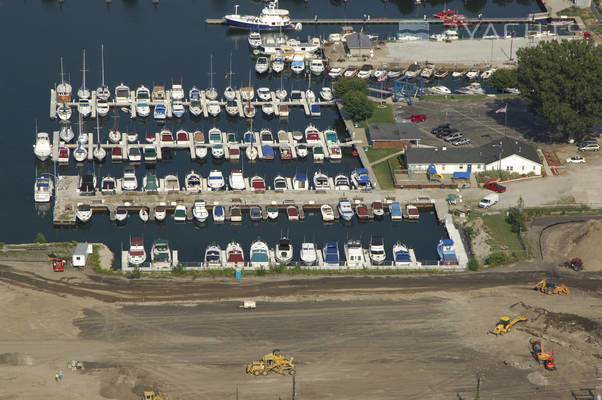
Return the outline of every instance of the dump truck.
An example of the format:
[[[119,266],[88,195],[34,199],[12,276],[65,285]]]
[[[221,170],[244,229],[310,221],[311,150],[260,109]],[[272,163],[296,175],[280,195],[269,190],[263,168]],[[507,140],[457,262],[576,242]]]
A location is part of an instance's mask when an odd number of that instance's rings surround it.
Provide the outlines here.
[[[516,323],[529,321],[526,317],[522,316],[518,316],[514,318],[510,318],[509,316],[501,316],[494,329],[490,330],[489,333],[496,335],[502,335],[511,331],[511,329]]]
[[[274,349],[272,352],[265,355],[260,360],[251,362],[247,365],[246,372],[256,376],[261,375],[268,375],[269,371],[283,375],[287,373],[290,375],[296,375],[296,368],[293,357],[288,358],[282,354],[281,354],[279,349]]]
[[[563,294],[570,295],[570,290],[566,285],[562,284],[557,284],[553,281],[548,279],[543,279],[535,285],[534,290],[540,291],[541,293],[550,294]]]
[[[532,339],[529,340],[532,355],[538,363],[543,363],[544,368],[551,371],[556,370],[556,366],[554,360],[554,353],[552,350],[552,354],[546,353],[543,348],[541,341]]]

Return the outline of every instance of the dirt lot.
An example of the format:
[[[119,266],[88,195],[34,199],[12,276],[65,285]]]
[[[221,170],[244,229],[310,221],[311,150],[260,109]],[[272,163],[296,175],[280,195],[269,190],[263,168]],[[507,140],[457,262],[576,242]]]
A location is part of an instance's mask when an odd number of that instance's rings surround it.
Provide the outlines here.
[[[29,253],[30,261],[1,260],[0,275],[1,324],[0,329],[0,398],[135,399],[149,386],[165,391],[173,399],[233,397],[237,387],[241,399],[291,398],[291,378],[279,376],[255,377],[244,374],[244,364],[277,347],[296,358],[298,374],[296,380],[297,398],[339,399],[472,398],[477,374],[482,374],[481,398],[546,399],[570,398],[570,390],[596,386],[599,373],[602,312],[600,308],[600,273],[561,276],[574,291],[570,297],[550,297],[531,291],[529,285],[546,275],[529,267],[469,274],[344,278],[254,278],[236,282],[228,280],[128,280],[71,271],[54,274],[40,254]],[[528,337],[541,337],[547,350],[554,350],[559,371],[549,373],[535,363],[528,351]],[[498,338],[486,334],[499,316],[525,314],[531,320],[508,335]],[[237,308],[242,298],[257,298],[259,309],[246,312]],[[71,360],[83,360],[86,370],[74,372],[66,367]],[[54,374],[61,369],[65,373],[63,383],[54,383]]]

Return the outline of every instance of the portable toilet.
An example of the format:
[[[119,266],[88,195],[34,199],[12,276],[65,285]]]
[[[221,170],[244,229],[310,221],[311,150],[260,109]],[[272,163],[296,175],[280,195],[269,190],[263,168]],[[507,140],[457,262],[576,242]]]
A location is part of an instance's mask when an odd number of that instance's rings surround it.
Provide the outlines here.
[[[235,271],[235,279],[237,280],[241,280],[242,276],[242,270],[239,268],[238,267]]]
[[[86,264],[89,254],[92,254],[93,250],[92,245],[87,243],[78,243],[75,248],[72,258],[72,263],[73,267],[78,268],[85,268]]]

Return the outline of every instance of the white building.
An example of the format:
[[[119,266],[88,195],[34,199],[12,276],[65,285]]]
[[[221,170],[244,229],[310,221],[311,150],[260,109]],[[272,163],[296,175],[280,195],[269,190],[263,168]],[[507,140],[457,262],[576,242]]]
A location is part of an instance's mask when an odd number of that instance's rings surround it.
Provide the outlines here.
[[[88,256],[93,253],[93,247],[91,244],[83,243],[78,243],[75,248],[72,258],[72,263],[73,267],[82,268],[86,266]]]

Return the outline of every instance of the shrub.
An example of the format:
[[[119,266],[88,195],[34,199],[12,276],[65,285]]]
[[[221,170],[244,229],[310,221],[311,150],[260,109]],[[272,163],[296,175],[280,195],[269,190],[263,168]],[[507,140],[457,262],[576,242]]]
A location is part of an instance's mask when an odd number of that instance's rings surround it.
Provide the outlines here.
[[[44,234],[40,232],[38,232],[35,237],[34,242],[35,243],[44,244],[42,243],[47,243],[47,241]]]
[[[514,207],[509,210],[506,218],[506,222],[511,225],[511,231],[517,233],[521,231],[525,231],[526,229],[525,221],[525,217],[523,213],[519,208]]]
[[[468,263],[468,269],[471,271],[477,271],[479,268],[479,264],[477,260],[474,257],[470,259]]]
[[[489,255],[486,260],[487,265],[492,266],[501,265],[506,264],[510,262],[510,258],[505,253],[501,252],[497,252]]]

